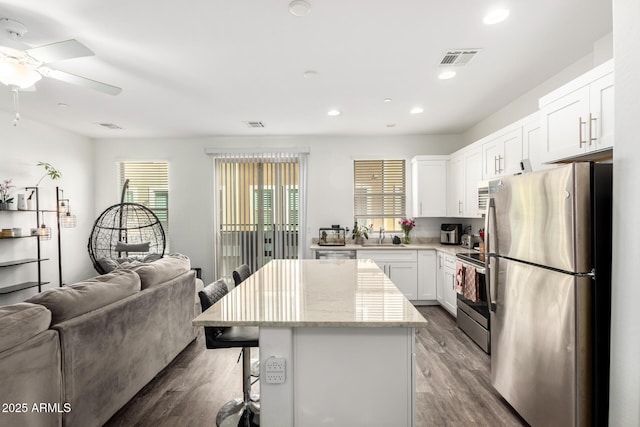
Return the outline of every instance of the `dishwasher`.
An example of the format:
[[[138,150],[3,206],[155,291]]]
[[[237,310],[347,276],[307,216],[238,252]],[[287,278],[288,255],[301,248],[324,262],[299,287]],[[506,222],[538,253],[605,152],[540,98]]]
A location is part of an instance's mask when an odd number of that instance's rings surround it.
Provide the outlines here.
[[[356,250],[315,250],[315,259],[356,259]]]

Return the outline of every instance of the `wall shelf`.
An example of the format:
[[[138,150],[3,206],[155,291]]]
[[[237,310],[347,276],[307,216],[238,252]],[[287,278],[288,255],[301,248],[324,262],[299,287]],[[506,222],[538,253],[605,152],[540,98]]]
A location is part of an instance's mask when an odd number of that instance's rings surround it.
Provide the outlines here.
[[[35,258],[30,258],[26,259],[22,259],[10,261],[0,262],[0,268],[4,267],[8,267],[22,265],[26,264],[31,263],[39,262],[48,260],[48,258],[43,258],[39,259]]]
[[[37,265],[37,280],[13,284],[9,284],[5,286],[0,285],[0,295],[7,294],[30,288],[38,288],[38,292],[42,292],[42,286],[52,282],[42,280],[42,267],[41,263],[50,259],[41,256],[41,247],[43,236],[37,235],[22,235],[20,236],[1,236],[0,240],[4,240],[28,238],[35,238],[36,244],[34,249],[35,257],[4,261],[0,262],[0,269],[5,268],[35,264]],[[6,210],[0,211],[1,215],[27,212],[35,215],[35,220],[31,228],[40,228],[43,214],[55,214],[57,224],[58,254],[58,266],[59,286],[62,286],[60,247],[60,214],[59,210],[45,209],[40,209],[39,190],[37,187],[27,187],[26,190],[31,191],[35,200],[35,209],[21,210]],[[60,207],[60,192],[63,191],[56,186],[56,207]],[[2,218],[0,215],[0,223]]]
[[[19,291],[25,289],[37,287],[41,288],[40,287],[51,282],[24,282],[4,287],[0,287],[0,294],[6,294]]]

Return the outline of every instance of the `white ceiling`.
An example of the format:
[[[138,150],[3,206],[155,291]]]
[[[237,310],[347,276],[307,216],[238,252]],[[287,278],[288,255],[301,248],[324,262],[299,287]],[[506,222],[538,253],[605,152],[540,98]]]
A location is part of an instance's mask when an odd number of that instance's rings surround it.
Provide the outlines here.
[[[493,2],[482,0],[308,0],[312,7],[310,15],[298,18],[288,12],[288,0],[13,0],[0,2],[0,16],[23,22],[29,30],[21,41],[32,47],[74,38],[88,46],[97,55],[53,63],[55,68],[121,87],[124,91],[116,97],[46,78],[36,84],[37,91],[20,93],[20,115],[92,137],[185,137],[219,135],[319,135],[460,133],[593,50],[593,42],[612,31],[611,0],[564,0],[510,1],[511,16],[504,22],[490,27],[481,20]],[[439,62],[447,49],[482,48],[481,53],[452,80],[438,80]],[[0,110],[13,111],[11,90],[0,84]],[[244,121],[263,121],[265,129],[248,128]],[[115,123],[124,129],[109,131],[96,123]],[[343,111],[340,117],[329,117],[326,112],[333,107]],[[423,114],[410,115],[408,110],[417,105],[424,107]],[[317,70],[318,76],[310,80],[302,75],[306,70]]]

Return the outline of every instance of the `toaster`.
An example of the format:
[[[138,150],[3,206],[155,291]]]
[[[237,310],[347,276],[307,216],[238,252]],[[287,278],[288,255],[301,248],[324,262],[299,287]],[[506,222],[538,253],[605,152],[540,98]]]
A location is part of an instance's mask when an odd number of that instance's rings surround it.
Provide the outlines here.
[[[461,245],[466,248],[471,249],[472,249],[476,246],[481,242],[480,236],[473,235],[467,234],[463,234],[461,237]]]

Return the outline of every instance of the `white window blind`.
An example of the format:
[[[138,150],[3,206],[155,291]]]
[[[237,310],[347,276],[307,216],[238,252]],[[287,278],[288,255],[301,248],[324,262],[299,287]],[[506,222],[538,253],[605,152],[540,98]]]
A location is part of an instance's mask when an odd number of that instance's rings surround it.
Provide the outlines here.
[[[389,231],[401,230],[397,222],[405,216],[406,208],[405,160],[354,160],[354,220],[360,225],[373,226],[375,231],[382,227]]]
[[[306,168],[306,155],[299,153],[265,153],[234,152],[216,154],[215,163],[215,185],[219,192],[216,198],[216,277],[230,276],[232,271],[241,264],[247,264],[253,272],[272,259],[295,259],[300,257],[304,226],[300,221],[304,217],[300,207],[305,206],[304,195]]]
[[[142,204],[151,210],[157,216],[161,223],[167,236],[169,231],[169,214],[168,207],[169,191],[168,162],[119,162],[120,191],[128,178],[129,182],[125,195],[125,202]]]

